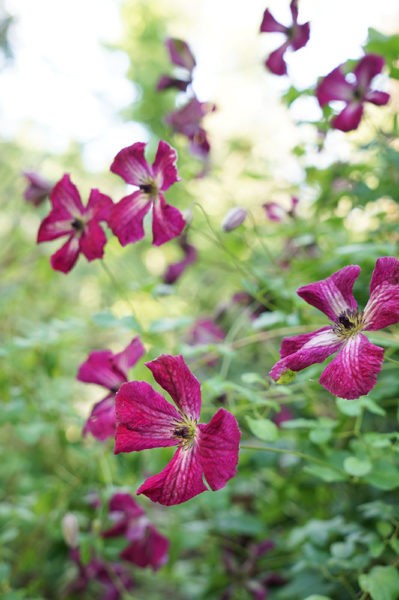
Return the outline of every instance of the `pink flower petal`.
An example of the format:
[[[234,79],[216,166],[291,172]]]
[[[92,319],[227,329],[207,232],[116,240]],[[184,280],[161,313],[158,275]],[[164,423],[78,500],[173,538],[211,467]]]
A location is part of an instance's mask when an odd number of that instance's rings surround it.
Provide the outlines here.
[[[236,418],[227,410],[220,408],[216,413],[208,424],[199,424],[200,434],[198,445],[199,449],[199,454],[205,478],[212,490],[218,490],[225,486],[228,480],[235,476],[238,461],[240,434]]]
[[[37,243],[53,240],[66,235],[74,235],[75,231],[72,226],[70,215],[65,216],[65,210],[60,211],[57,209],[53,209],[50,213],[41,223],[38,232],[37,239]]]
[[[336,320],[342,312],[349,310],[356,311],[357,305],[352,293],[352,289],[355,281],[360,273],[360,267],[356,265],[350,265],[341,269],[332,275],[323,280],[302,287],[297,290],[298,295],[310,304],[326,314],[332,321]]]
[[[197,445],[194,445],[187,449],[181,446],[177,450],[171,460],[161,472],[147,479],[137,490],[137,494],[144,494],[154,502],[158,502],[164,505],[173,505],[182,503],[201,493],[207,489],[202,480],[202,467],[198,456],[199,452]]]
[[[71,236],[63,246],[56,252],[52,255],[50,260],[52,268],[56,270],[64,273],[68,273],[73,267],[76,263],[78,259],[80,251],[80,247],[78,238]]]
[[[201,407],[201,395],[199,382],[187,366],[182,356],[163,355],[153,361],[146,363],[146,365],[151,371],[158,384],[171,396],[181,413],[196,421],[199,419]]]
[[[116,392],[119,388],[121,384],[127,381],[127,374],[119,368],[115,363],[113,353],[109,350],[102,350],[100,351],[93,351],[85,362],[80,365],[77,377],[78,380],[86,383],[92,383],[100,385],[112,391]]]
[[[178,445],[178,440],[173,434],[176,424],[181,420],[181,416],[174,407],[159,394],[146,382],[133,381],[122,385],[115,397],[115,406],[117,425],[115,440],[115,453],[137,451],[149,448]]]
[[[362,90],[366,91],[370,86],[371,82],[377,74],[381,73],[385,63],[385,59],[381,56],[373,54],[367,54],[358,62],[354,70],[355,75],[359,86]]]
[[[97,189],[92,189],[89,198],[87,206],[87,211],[91,211],[90,212],[93,218],[97,221],[108,221],[110,216],[113,205],[114,205],[112,199],[108,196],[102,193]]]
[[[287,27],[279,23],[273,16],[268,8],[264,12],[262,22],[260,28],[260,32],[264,33],[265,32],[272,32],[287,33]]]
[[[139,187],[152,179],[152,174],[144,155],[146,144],[142,142],[137,142],[130,146],[122,149],[115,157],[110,169],[113,172],[119,175],[128,183]]]
[[[186,91],[191,81],[165,75],[161,75],[157,82],[156,89],[157,91],[161,91],[172,88],[175,88],[181,91]]]
[[[129,493],[117,492],[111,498],[109,502],[109,512],[122,512],[130,518],[136,518],[141,516],[145,514],[142,508]]]
[[[294,26],[294,32],[290,40],[290,45],[293,50],[296,51],[305,46],[309,40],[310,34],[310,23],[308,22],[303,24],[299,25],[298,24]]]
[[[84,255],[88,261],[102,258],[104,254],[104,247],[108,241],[103,230],[97,221],[92,220],[87,223],[81,236],[79,239],[80,246],[80,250]]]
[[[287,74],[287,66],[284,59],[284,55],[289,45],[289,40],[282,45],[270,54],[265,63],[269,70],[276,75],[282,76]]]
[[[161,535],[153,525],[149,525],[146,529],[142,538],[134,541],[121,552],[120,557],[125,560],[143,568],[150,566],[153,570],[157,570],[166,563],[168,559],[169,541],[165,536]]]
[[[163,244],[180,235],[184,228],[186,223],[180,211],[176,208],[166,203],[164,197],[160,194],[158,198],[154,203],[153,208],[153,219],[152,223],[153,241],[154,245],[158,246]]]
[[[103,441],[114,436],[116,424],[115,411],[114,395],[112,394],[95,404],[88,419],[87,420],[83,430],[83,435],[87,435],[87,433],[91,433],[98,440]]]
[[[370,297],[364,311],[365,330],[378,330],[399,322],[399,260],[393,257],[384,257],[377,260],[370,284]]]
[[[375,91],[371,90],[365,95],[364,100],[372,103],[379,106],[385,105],[389,102],[390,98],[390,94],[382,91]]]
[[[123,373],[127,381],[127,373],[128,369],[135,365],[145,352],[145,349],[139,337],[135,337],[125,349],[121,352],[115,355],[113,359],[113,364],[117,367],[119,371]]]
[[[85,212],[78,189],[71,181],[69,174],[65,174],[60,181],[56,183],[51,192],[50,197],[53,207],[61,210],[65,210],[67,215],[68,214],[73,217],[79,217]]]
[[[176,164],[177,158],[177,154],[174,148],[173,148],[167,143],[161,140],[159,143],[155,159],[152,166],[152,170],[158,185],[158,189],[165,192],[170,186],[180,180],[177,170]]]
[[[113,207],[109,221],[109,226],[118,239],[122,246],[138,241],[144,237],[144,230],[143,221],[145,216],[150,209],[152,202],[147,195],[139,191],[134,192],[134,193],[123,198]]]
[[[342,70],[342,65],[335,69],[322,79],[317,88],[317,98],[321,107],[333,100],[342,100],[346,102],[352,102],[355,86],[355,85],[347,81]]]
[[[298,372],[313,364],[322,362],[329,356],[338,350],[343,343],[334,332],[331,327],[326,327],[314,332],[284,339],[280,352],[282,358],[274,365],[269,374],[276,382],[287,370]]]
[[[333,128],[346,132],[356,129],[359,125],[363,114],[363,104],[360,102],[352,102],[347,105],[337,116],[333,118],[331,124]]]
[[[174,65],[182,67],[188,71],[192,71],[196,65],[196,62],[192,52],[188,44],[183,40],[176,38],[168,38],[165,42],[166,47],[168,51],[171,61]]]
[[[377,381],[377,376],[381,369],[383,360],[384,350],[373,344],[362,334],[358,334],[348,340],[332,361],[323,372],[320,378],[320,383],[329,391],[336,396],[347,399],[354,399],[366,394],[374,387]]]

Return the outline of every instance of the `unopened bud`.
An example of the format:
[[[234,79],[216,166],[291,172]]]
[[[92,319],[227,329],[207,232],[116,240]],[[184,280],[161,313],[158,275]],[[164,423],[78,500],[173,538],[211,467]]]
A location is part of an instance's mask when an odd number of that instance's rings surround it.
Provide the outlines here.
[[[79,531],[79,527],[77,517],[72,513],[66,513],[63,518],[61,524],[62,530],[66,544],[71,548],[76,548],[78,545]]]
[[[231,231],[239,227],[245,220],[247,216],[247,211],[241,207],[234,207],[226,214],[222,222],[221,226],[224,231],[227,232]]]

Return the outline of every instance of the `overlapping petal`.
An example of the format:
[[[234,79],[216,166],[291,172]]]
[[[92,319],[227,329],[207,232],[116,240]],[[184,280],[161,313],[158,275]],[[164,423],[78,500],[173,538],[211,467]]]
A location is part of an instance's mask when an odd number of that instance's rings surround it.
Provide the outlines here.
[[[114,436],[116,427],[115,404],[114,395],[113,393],[94,405],[83,429],[83,435],[87,435],[89,432],[95,438],[101,441],[104,441],[109,438]]]
[[[118,239],[122,246],[138,241],[145,236],[143,221],[145,216],[150,209],[152,201],[147,195],[140,191],[136,191],[120,200],[113,208],[109,222],[109,226]]]
[[[156,381],[172,398],[181,413],[196,421],[199,419],[201,407],[201,400],[200,383],[187,366],[182,356],[177,356],[163,355],[152,361],[145,364],[151,371]]]
[[[208,424],[199,424],[200,434],[198,445],[199,449],[199,454],[205,478],[212,490],[217,490],[223,487],[236,474],[236,470],[238,459],[238,454],[237,450],[240,440],[240,432],[235,417],[225,409],[221,408],[216,413]]]
[[[115,407],[117,426],[115,441],[115,453],[137,451],[150,448],[177,445],[179,440],[173,435],[175,427],[181,419],[181,415],[163,396],[158,393],[146,382],[133,381],[122,385],[115,397]]]
[[[203,482],[202,477],[203,472],[200,458],[198,446],[196,444],[187,449],[180,446],[166,467],[159,473],[147,479],[137,490],[137,494],[144,494],[154,502],[158,502],[164,505],[173,505],[182,503],[201,493],[207,489]]]
[[[104,253],[104,248],[107,242],[107,238],[102,228],[97,221],[91,219],[87,224],[80,238],[79,237],[80,250],[89,262],[95,259],[103,258]]]
[[[153,241],[154,245],[159,246],[179,236],[182,232],[186,224],[186,223],[180,211],[172,205],[167,204],[162,194],[161,193],[153,205],[153,216],[152,225]]]
[[[354,399],[366,394],[374,387],[377,381],[377,376],[381,369],[383,360],[384,353],[383,349],[373,344],[362,334],[357,334],[346,341],[337,355],[326,368],[323,372],[320,378],[320,383],[334,395],[347,399]]]
[[[314,332],[284,339],[280,352],[282,358],[274,365],[269,374],[276,382],[288,369],[295,372],[301,370],[313,364],[322,362],[341,347],[342,342],[334,332],[332,327],[325,327]]]
[[[350,265],[341,269],[332,275],[323,280],[302,287],[297,290],[298,295],[310,304],[326,314],[333,322],[344,312],[348,310],[353,311],[357,310],[357,303],[353,296],[352,291],[354,283],[360,272],[360,267],[356,265]]]

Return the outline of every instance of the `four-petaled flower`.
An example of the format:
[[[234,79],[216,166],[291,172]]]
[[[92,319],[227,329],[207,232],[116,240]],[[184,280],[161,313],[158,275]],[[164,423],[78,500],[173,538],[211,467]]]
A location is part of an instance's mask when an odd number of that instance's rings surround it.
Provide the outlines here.
[[[269,9],[265,10],[260,28],[260,32],[277,32],[286,35],[286,41],[279,47],[270,54],[265,64],[271,72],[277,75],[283,75],[287,74],[287,66],[284,59],[284,54],[289,48],[295,51],[305,46],[309,39],[310,33],[310,26],[309,22],[302,24],[298,24],[298,11],[297,0],[292,0],[290,4],[290,8],[293,24],[287,27],[279,23],[272,15]]]
[[[69,174],[65,174],[61,180],[53,187],[50,196],[52,209],[48,216],[43,220],[39,228],[37,239],[38,243],[49,241],[62,237],[67,236],[67,242],[50,258],[53,269],[66,273],[72,269],[81,253],[85,256],[88,261],[103,257],[105,244],[107,240],[99,221],[107,221],[113,204],[112,199],[95,189],[91,190],[87,206],[83,206],[77,187],[71,182]]]
[[[144,511],[128,493],[117,492],[111,498],[109,504],[109,515],[110,519],[114,524],[108,529],[102,532],[102,537],[107,538],[122,536],[126,538],[129,543],[120,553],[120,558],[132,563],[142,568],[150,566],[153,570],[157,570],[167,562],[168,558],[169,540],[158,531],[145,515]]]
[[[177,155],[175,150],[164,141],[160,141],[153,164],[150,166],[144,157],[146,143],[138,142],[121,150],[116,156],[111,166],[111,171],[119,175],[128,183],[138,187],[138,190],[120,200],[114,207],[109,222],[110,227],[119,240],[122,246],[136,242],[144,237],[143,219],[148,212],[153,206],[152,222],[153,244],[158,246],[180,235],[185,225],[185,221],[180,211],[166,202],[163,194],[171,185],[180,180],[176,166]]]
[[[107,389],[110,393],[102,400],[95,404],[83,430],[85,436],[89,431],[96,439],[101,440],[114,436],[116,423],[115,416],[115,394],[123,383],[128,381],[127,371],[144,355],[145,350],[139,337],[135,337],[124,350],[116,354],[109,350],[93,351],[88,357],[85,362],[80,365],[77,376],[78,381],[97,384]]]
[[[183,40],[176,38],[169,38],[164,42],[168,51],[171,62],[182,70],[182,76],[174,77],[163,75],[159,78],[157,85],[157,90],[160,91],[171,88],[176,88],[181,91],[186,91],[188,86],[192,83],[193,68],[197,65],[193,54],[188,44]]]
[[[167,505],[175,505],[186,501],[207,489],[203,477],[212,490],[219,490],[235,475],[239,448],[240,433],[236,419],[232,414],[223,408],[219,409],[208,424],[198,424],[201,405],[200,383],[191,372],[181,356],[163,355],[147,364],[158,384],[169,393],[176,405],[177,409],[146,382],[136,381],[123,384],[115,397],[117,424],[115,439],[115,453],[137,451],[155,447],[178,446],[177,450],[168,465],[159,473],[148,478],[137,490],[137,494],[146,494],[152,501]]]
[[[322,373],[320,383],[334,395],[347,399],[354,399],[366,394],[375,386],[382,365],[384,352],[383,348],[372,344],[362,332],[379,330],[399,321],[399,260],[393,257],[382,257],[377,260],[370,284],[370,296],[364,311],[359,311],[352,293],[353,285],[360,272],[360,267],[356,265],[346,266],[325,279],[297,289],[298,295],[310,304],[325,313],[331,321],[331,325],[312,332],[284,339],[280,351],[281,358],[270,371],[270,376],[277,381],[287,370],[299,371],[312,364],[322,362],[333,353],[339,352]]]
[[[378,105],[386,105],[391,97],[388,93],[371,89],[371,83],[375,76],[382,72],[384,64],[384,57],[373,54],[366,54],[357,64],[352,73],[347,73],[344,65],[338,66],[319,83],[317,90],[317,97],[321,108],[335,100],[343,101],[346,105],[341,112],[332,119],[332,127],[346,132],[357,128],[363,115],[364,103],[368,102]]]

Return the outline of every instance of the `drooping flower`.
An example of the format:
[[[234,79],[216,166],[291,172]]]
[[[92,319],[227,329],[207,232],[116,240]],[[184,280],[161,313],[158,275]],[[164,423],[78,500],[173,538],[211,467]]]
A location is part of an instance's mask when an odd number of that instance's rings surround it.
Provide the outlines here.
[[[110,198],[96,189],[91,190],[87,206],[83,206],[78,190],[71,180],[69,175],[65,174],[61,180],[53,187],[50,196],[52,210],[42,222],[39,229],[37,239],[38,243],[54,240],[60,237],[67,237],[67,242],[50,258],[53,269],[66,273],[72,269],[81,253],[90,261],[103,257],[104,249],[107,239],[99,222],[108,220],[113,203]]]
[[[290,203],[290,208],[288,209],[277,203],[273,201],[264,203],[263,205],[267,218],[272,221],[276,222],[280,222],[284,221],[287,217],[294,218],[296,217],[296,208],[299,203],[299,199],[292,195]]]
[[[173,263],[169,264],[163,276],[163,281],[167,284],[172,284],[176,282],[190,265],[196,262],[198,254],[196,248],[187,241],[187,234],[184,232],[179,238],[178,243],[183,253],[183,258],[180,260]]]
[[[114,522],[113,526],[102,533],[102,537],[106,538],[122,536],[126,538],[129,543],[120,553],[120,558],[133,563],[142,568],[150,566],[153,570],[157,570],[167,562],[168,558],[169,540],[158,531],[145,515],[144,511],[129,494],[118,492],[113,495],[109,503],[109,519]]]
[[[177,446],[177,450],[168,465],[159,473],[148,478],[137,490],[137,494],[146,494],[152,501],[167,505],[175,505],[186,501],[207,490],[203,478],[212,490],[217,490],[225,486],[228,480],[235,476],[238,459],[240,433],[236,419],[232,414],[223,408],[219,409],[208,424],[198,424],[201,405],[200,383],[188,368],[182,356],[163,355],[147,364],[157,382],[171,397],[176,405],[177,409],[146,382],[136,381],[123,384],[116,396],[116,405],[117,427],[115,438],[115,453],[137,451],[156,447]]]
[[[277,382],[287,370],[299,371],[315,363],[321,362],[337,351],[336,356],[324,370],[319,381],[332,394],[347,399],[354,399],[366,394],[375,386],[378,374],[382,367],[384,349],[372,344],[362,332],[379,330],[399,321],[399,260],[393,257],[382,257],[377,260],[370,284],[370,296],[363,312],[359,310],[352,292],[353,285],[360,272],[360,266],[350,264],[323,280],[302,287],[297,290],[298,295],[310,304],[325,313],[332,324],[316,331],[283,339],[280,352],[281,358],[270,371],[270,376]]]
[[[115,416],[115,394],[123,383],[128,381],[128,371],[143,355],[145,350],[139,337],[135,337],[124,350],[116,354],[109,350],[94,351],[88,357],[85,362],[80,365],[77,376],[78,381],[97,384],[107,389],[110,393],[102,400],[95,404],[83,430],[84,436],[89,432],[98,440],[103,440],[114,436],[116,423]]]
[[[177,155],[175,150],[164,141],[160,141],[153,165],[149,165],[144,156],[146,143],[138,142],[121,150],[116,156],[111,166],[111,171],[122,177],[126,182],[139,188],[138,190],[121,199],[113,208],[109,222],[110,227],[119,240],[122,246],[136,242],[144,237],[143,219],[152,206],[152,222],[153,244],[158,246],[180,235],[185,225],[185,221],[180,211],[176,208],[166,203],[163,193],[172,185],[180,180],[176,166]]]
[[[172,77],[174,76],[162,75],[159,79],[157,85],[157,90],[160,91],[171,88],[175,88],[181,91],[186,91],[188,86],[192,83],[192,74],[196,64],[194,56],[188,44],[183,40],[176,38],[168,38],[165,43],[172,64],[180,68],[181,76]]]
[[[292,17],[292,25],[288,26],[282,25],[273,17],[268,8],[265,10],[260,28],[261,33],[268,32],[275,32],[284,34],[286,41],[270,54],[265,64],[271,72],[277,75],[283,75],[287,74],[287,66],[284,57],[285,52],[289,49],[296,51],[305,46],[309,39],[310,33],[310,23],[298,24],[298,4],[297,0],[292,0],[290,4],[290,9]]]
[[[208,102],[201,102],[194,96],[184,105],[180,108],[168,114],[165,118],[166,123],[172,127],[174,131],[187,137],[190,142],[190,152],[195,156],[203,160],[207,158],[210,152],[210,145],[207,134],[202,125],[202,120],[207,114],[216,110],[215,104]]]
[[[39,174],[35,172],[31,171],[24,171],[23,174],[26,179],[28,184],[24,192],[24,198],[27,202],[32,204],[38,206],[44,202],[49,195],[54,185],[44,178]]]
[[[387,92],[373,90],[372,81],[382,70],[385,62],[383,57],[375,54],[368,54],[359,60],[352,73],[348,73],[345,63],[339,66],[321,80],[317,88],[317,97],[321,108],[335,100],[343,101],[345,105],[339,114],[334,117],[331,123],[332,127],[346,132],[357,128],[363,115],[365,101],[378,105],[386,105],[391,97]]]

